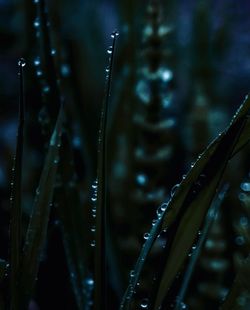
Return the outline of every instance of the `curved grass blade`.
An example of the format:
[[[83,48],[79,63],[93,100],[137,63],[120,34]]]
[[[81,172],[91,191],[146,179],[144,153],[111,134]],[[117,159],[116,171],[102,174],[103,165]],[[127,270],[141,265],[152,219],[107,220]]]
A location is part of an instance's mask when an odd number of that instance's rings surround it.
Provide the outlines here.
[[[36,191],[36,193],[32,213],[26,235],[21,264],[21,278],[20,286],[23,296],[23,303],[27,305],[27,303],[32,293],[36,278],[39,266],[41,254],[45,243],[48,223],[50,211],[50,207],[52,200],[57,169],[59,158],[59,150],[63,121],[63,104],[60,109],[55,127],[50,140],[50,143],[41,175],[39,185]]]
[[[130,275],[130,279],[129,284],[123,297],[122,302],[120,306],[120,310],[129,310],[132,301],[132,297],[144,265],[144,263],[148,255],[161,228],[163,218],[161,213],[155,224],[153,225],[148,238],[144,244],[134,268],[134,269]],[[160,209],[164,210],[166,205],[164,204],[158,209]]]
[[[112,45],[107,51],[110,55],[109,64],[107,71],[105,93],[102,110],[100,128],[99,132],[98,161],[97,182],[98,180],[97,199],[97,206],[96,229],[96,237],[95,260],[95,281],[94,304],[94,310],[101,310],[106,309],[107,304],[106,300],[107,294],[106,295],[107,283],[107,271],[106,248],[106,220],[107,212],[106,208],[107,196],[107,129],[107,123],[109,103],[114,57],[115,46],[118,35],[118,32],[114,31],[111,36],[113,40]]]
[[[20,263],[21,247],[22,225],[22,208],[21,204],[22,198],[22,166],[23,156],[24,122],[24,98],[23,75],[23,69],[25,65],[25,60],[21,58],[18,62],[20,87],[19,112],[18,126],[17,135],[16,148],[14,160],[14,164],[12,169],[13,173],[11,185],[11,196],[10,200],[11,212],[10,235],[10,278],[11,300],[11,309],[19,309],[20,305],[19,294],[18,285],[19,287],[19,277]]]
[[[181,267],[186,259],[199,230],[216,191],[219,185],[225,169],[228,162],[241,143],[240,138],[242,133],[247,123],[250,102],[248,98],[237,112],[227,130],[213,142],[207,148],[199,158],[185,179],[180,185],[178,190],[169,204],[169,213],[164,218],[163,229],[167,229],[173,225],[175,225],[174,239],[173,239],[162,275],[157,295],[154,309],[159,309],[164,303],[167,293]]]
[[[227,296],[223,304],[220,309],[223,310],[249,309],[250,301],[250,280],[249,282],[250,276],[250,256],[248,256],[242,263],[241,267],[236,276],[233,284],[228,295]],[[246,296],[243,295],[245,294]]]
[[[143,268],[144,262],[150,251],[154,241],[156,238],[158,233],[172,223],[181,216],[182,207],[189,193],[197,194],[207,183],[206,181],[201,188],[199,183],[203,177],[203,170],[209,161],[213,164],[215,150],[220,150],[216,153],[223,155],[223,149],[226,145],[222,142],[226,139],[228,143],[233,145],[232,152],[227,155],[231,157],[236,154],[249,139],[246,133],[246,128],[249,126],[248,121],[248,112],[250,108],[250,100],[248,96],[240,107],[234,117],[229,127],[211,143],[197,161],[193,168],[189,172],[186,178],[182,182],[173,196],[167,204],[163,216],[153,228],[150,233],[150,237],[146,241],[142,249],[134,271],[134,275],[129,284],[122,301],[120,309],[129,309],[132,301],[132,295],[141,272]],[[210,203],[205,208],[203,216],[204,218]],[[233,133],[236,134],[235,141],[231,141]],[[215,170],[213,166],[211,172],[216,171],[219,165],[217,164]],[[213,198],[214,192],[213,192],[210,198],[211,200]],[[174,275],[172,275],[171,282],[173,281]],[[216,190],[217,186],[215,186],[214,191]],[[188,255],[185,252],[185,257]],[[197,189],[194,185],[199,187]],[[198,231],[199,227],[195,230]],[[202,200],[201,205],[202,207]]]
[[[205,225],[202,231],[202,234],[198,241],[197,246],[190,260],[190,262],[187,267],[183,280],[181,288],[176,301],[176,305],[175,310],[181,310],[185,307],[184,301],[187,289],[189,284],[196,264],[200,254],[202,248],[212,224],[216,217],[219,208],[224,199],[226,193],[229,187],[225,185],[212,204],[209,211],[208,212],[207,217],[206,215]]]

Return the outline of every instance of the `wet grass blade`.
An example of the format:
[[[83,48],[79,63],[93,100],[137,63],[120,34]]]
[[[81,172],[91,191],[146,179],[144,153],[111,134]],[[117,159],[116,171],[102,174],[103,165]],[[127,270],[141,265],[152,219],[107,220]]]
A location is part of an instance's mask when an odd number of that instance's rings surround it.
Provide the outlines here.
[[[250,295],[250,280],[249,282],[250,276],[250,256],[248,256],[242,263],[241,267],[236,276],[233,284],[223,304],[220,309],[223,310],[249,309],[249,305],[250,301],[249,297]],[[246,294],[247,298],[243,295]],[[241,302],[239,301],[242,300]],[[241,303],[243,302],[244,304]]]
[[[201,226],[216,191],[218,187],[228,161],[234,154],[236,154],[249,139],[246,129],[248,128],[248,112],[250,108],[250,100],[248,96],[233,118],[229,127],[211,143],[199,158],[184,180],[182,181],[174,195],[163,209],[164,214],[160,217],[155,225],[151,228],[150,236],[146,241],[142,249],[129,284],[122,301],[120,309],[130,309],[133,292],[138,281],[147,257],[159,232],[170,227],[175,225],[176,233],[173,234],[175,237],[170,249],[157,295],[155,309],[160,309],[168,290],[180,268],[187,257],[194,240]]]
[[[131,305],[133,293],[134,293],[135,289],[143,268],[144,264],[145,261],[153,245],[156,238],[160,231],[162,224],[162,219],[163,221],[162,214],[161,214],[154,225],[153,225],[148,238],[144,244],[134,268],[134,269],[130,275],[130,279],[129,284],[126,290],[124,295],[120,306],[120,310],[129,310]],[[165,206],[163,203],[163,208],[165,208]]]
[[[32,293],[36,279],[40,261],[40,257],[43,249],[46,238],[48,222],[49,221],[50,207],[52,200],[56,175],[59,158],[59,149],[63,120],[63,106],[61,106],[55,127],[50,140],[50,143],[41,175],[39,185],[36,192],[32,213],[26,235],[21,264],[21,280],[20,287],[22,291],[24,305],[26,305]]]
[[[46,0],[41,0],[34,2],[37,10],[37,17],[39,24],[41,35],[40,34],[41,42],[41,46],[44,63],[44,67],[46,75],[46,79],[48,84],[50,88],[50,93],[49,102],[54,102],[49,108],[54,118],[57,114],[57,111],[60,106],[60,94],[57,82],[58,77],[57,76],[54,60],[54,56],[55,51],[51,48],[51,36],[50,23],[48,17],[48,9],[46,4]]]
[[[13,175],[11,185],[11,196],[10,200],[11,210],[10,237],[10,266],[11,270],[10,277],[11,301],[11,309],[19,309],[20,305],[19,296],[19,292],[18,288],[19,284],[19,274],[20,262],[21,248],[22,226],[22,205],[21,207],[22,195],[21,193],[22,189],[22,166],[23,156],[24,122],[24,98],[23,75],[23,69],[25,65],[25,61],[21,58],[18,62],[20,87],[19,114],[17,135],[16,148],[13,169],[12,167]]]
[[[169,253],[164,266],[154,308],[157,309],[164,304],[167,293],[180,269],[185,261],[196,238],[199,230],[203,223],[206,214],[223,175],[227,164],[229,160],[239,147],[241,143],[241,136],[247,123],[250,100],[247,98],[234,117],[229,127],[214,141],[208,147],[198,159],[194,166],[190,171],[185,179],[181,183],[173,198],[170,200],[168,210],[164,216],[163,229],[167,229],[172,228],[174,237],[169,248]]]
[[[184,302],[185,296],[196,264],[198,260],[199,256],[212,224],[216,217],[219,208],[224,199],[226,193],[228,189],[228,185],[225,185],[212,204],[208,213],[206,217],[205,224],[204,228],[203,228],[201,237],[199,239],[195,250],[186,269],[181,288],[176,301],[176,305],[175,310],[179,310],[183,309],[185,305]]]
[[[107,212],[106,208],[107,196],[107,129],[107,123],[109,103],[114,57],[115,46],[118,32],[114,32],[111,36],[113,40],[112,45],[107,52],[110,54],[109,65],[107,69],[106,85],[101,117],[98,153],[98,164],[97,179],[98,183],[97,196],[97,206],[96,229],[95,265],[95,280],[94,303],[94,310],[101,310],[106,309],[107,302],[106,301],[107,294],[106,290],[107,286],[107,271],[106,248],[106,220]]]

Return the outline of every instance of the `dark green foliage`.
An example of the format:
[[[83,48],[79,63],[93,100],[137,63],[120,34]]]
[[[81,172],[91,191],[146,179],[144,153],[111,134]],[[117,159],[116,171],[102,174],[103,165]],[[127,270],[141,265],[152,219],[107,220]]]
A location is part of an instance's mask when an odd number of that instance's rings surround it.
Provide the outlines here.
[[[59,6],[55,1],[35,0],[33,4],[26,2],[27,27],[33,22],[35,30],[26,33],[28,43],[27,59],[34,59],[34,66],[27,73],[28,104],[24,138],[24,117],[23,58],[19,61],[20,95],[18,129],[11,187],[10,211],[1,206],[0,211],[10,215],[9,256],[1,253],[0,266],[0,309],[28,309],[37,304],[48,309],[110,310],[117,309],[179,310],[184,309],[248,309],[250,300],[249,269],[250,234],[249,229],[250,186],[249,177],[249,149],[245,148],[250,139],[250,99],[247,97],[226,129],[233,101],[237,103],[244,88],[234,92],[238,100],[231,100],[233,90],[225,86],[230,80],[221,69],[225,70],[230,48],[231,25],[229,19],[214,21],[214,4],[204,1],[181,3],[172,0],[165,4],[158,0],[143,2],[138,1],[104,2],[104,6],[116,8],[121,22],[121,37],[115,53],[117,32],[112,33],[112,46],[108,48],[109,62],[106,72],[106,86],[99,65],[104,63],[104,52],[100,49],[101,31],[113,21],[94,20],[91,9],[99,7],[97,2],[62,1]],[[67,262],[67,270],[62,281],[56,279],[51,261]],[[42,301],[47,298],[43,294],[45,286],[54,293],[59,290],[59,300]],[[55,232],[63,245],[63,250],[51,258],[49,248],[56,248]],[[33,204],[30,203],[32,194],[40,177]],[[189,15],[185,13],[186,5],[191,5]],[[104,87],[103,105],[100,100]],[[101,121],[98,135],[99,117]]]
[[[45,243],[47,234],[47,230],[54,189],[55,180],[56,176],[59,159],[59,147],[60,147],[63,122],[63,106],[61,106],[55,127],[51,137],[47,154],[41,175],[39,184],[37,188],[31,216],[25,240],[19,272],[20,274],[20,284],[22,295],[22,299],[23,305],[28,305],[29,300],[32,295],[37,275],[42,253]]]

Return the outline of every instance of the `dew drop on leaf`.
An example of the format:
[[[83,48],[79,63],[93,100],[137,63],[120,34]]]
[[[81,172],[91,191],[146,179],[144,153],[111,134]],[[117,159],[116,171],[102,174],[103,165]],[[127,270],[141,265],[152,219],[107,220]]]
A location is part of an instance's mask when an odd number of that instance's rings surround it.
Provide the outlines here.
[[[26,62],[24,58],[20,58],[18,61],[18,66],[21,67],[25,67],[26,63]]]
[[[114,31],[113,33],[112,31],[111,38],[113,39],[119,36],[119,32],[118,31]]]
[[[145,233],[143,237],[146,241],[149,237],[151,235],[149,233]]]
[[[145,298],[141,301],[140,306],[142,309],[147,309],[148,307],[148,300],[149,299]]]
[[[135,275],[135,272],[136,271],[132,270],[130,272],[130,276],[132,279]]]
[[[171,197],[174,196],[174,195],[176,191],[179,187],[181,185],[177,184],[173,186],[171,190]]]
[[[108,55],[109,54],[112,54],[112,46],[110,46],[107,50]]]

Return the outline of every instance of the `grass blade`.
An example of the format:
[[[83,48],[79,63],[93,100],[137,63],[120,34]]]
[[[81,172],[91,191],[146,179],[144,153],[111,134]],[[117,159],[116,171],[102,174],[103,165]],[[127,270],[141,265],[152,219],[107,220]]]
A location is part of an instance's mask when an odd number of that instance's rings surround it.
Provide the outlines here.
[[[55,127],[50,140],[50,143],[41,175],[39,185],[36,191],[35,199],[28,229],[26,235],[22,258],[22,263],[21,286],[24,300],[24,304],[26,304],[31,296],[38,270],[40,261],[40,257],[43,249],[46,237],[48,223],[50,210],[50,206],[52,199],[59,157],[59,150],[60,140],[63,122],[63,106],[61,106]]]
[[[213,142],[209,146],[199,158],[194,166],[190,171],[186,178],[180,185],[178,190],[169,204],[169,210],[164,217],[163,229],[172,228],[174,237],[170,246],[168,256],[163,271],[157,295],[154,309],[159,309],[164,303],[168,291],[181,267],[186,259],[199,230],[203,222],[206,213],[209,207],[223,175],[227,164],[232,155],[238,148],[240,144],[240,137],[247,123],[250,102],[248,98],[237,112],[228,128]]]
[[[139,257],[134,268],[134,269],[130,275],[130,279],[128,287],[123,297],[122,302],[120,306],[120,310],[129,310],[132,300],[132,296],[141,273],[144,265],[144,263],[152,247],[156,238],[160,231],[162,224],[162,222],[163,218],[161,213],[155,224],[153,225],[148,238],[144,244],[139,256]],[[158,209],[160,210],[164,210],[166,205],[164,204]]]
[[[250,108],[250,100],[247,96],[246,99],[233,118],[229,127],[211,143],[197,161],[184,180],[182,181],[174,195],[165,206],[162,210],[165,213],[159,217],[157,223],[151,229],[150,236],[146,241],[142,249],[134,270],[133,276],[123,298],[120,309],[130,309],[131,305],[133,292],[138,281],[145,261],[159,232],[171,226],[180,227],[178,236],[176,233],[175,241],[171,244],[175,247],[172,256],[172,248],[168,258],[171,259],[171,264],[166,263],[167,267],[164,272],[158,292],[155,308],[159,310],[164,299],[167,291],[185,259],[192,245],[194,239],[200,227],[209,207],[222,176],[226,165],[229,159],[238,152],[249,139],[249,132],[247,137],[248,119],[248,112]],[[177,247],[186,243],[180,237],[190,230],[192,236],[188,242],[184,249]],[[205,172],[209,175],[210,182],[202,180]],[[195,200],[195,202],[190,209],[190,205]],[[181,251],[177,255],[176,250]],[[189,211],[185,215],[185,210]],[[199,195],[202,191],[203,196]],[[174,267],[172,270],[169,266]],[[212,163],[216,163],[215,167]],[[203,197],[206,193],[207,197]]]
[[[197,246],[192,256],[189,264],[185,272],[185,273],[181,288],[176,301],[176,305],[175,310],[179,310],[183,309],[185,296],[196,264],[200,254],[201,250],[206,239],[211,226],[215,218],[219,208],[223,200],[228,189],[228,186],[224,186],[223,188],[214,201],[206,217],[205,223],[204,227],[202,231],[202,234],[198,241]]]
[[[21,193],[22,189],[22,172],[23,150],[24,128],[24,98],[23,75],[23,69],[25,65],[25,60],[21,58],[18,62],[20,87],[19,115],[18,124],[16,147],[15,155],[14,160],[14,164],[12,169],[13,173],[13,176],[11,184],[11,196],[10,200],[11,208],[10,239],[10,277],[11,299],[11,309],[20,309],[19,291],[18,289],[19,283],[20,258],[21,250],[22,222],[22,205],[21,207],[22,195]]]
[[[110,54],[109,65],[107,71],[106,86],[101,118],[98,154],[98,165],[97,178],[98,182],[97,197],[97,206],[96,229],[96,237],[95,260],[95,281],[94,304],[94,309],[99,310],[106,309],[107,304],[106,299],[107,277],[106,246],[106,217],[107,209],[106,211],[107,193],[107,170],[106,172],[107,164],[107,122],[109,102],[111,86],[113,64],[114,60],[114,55],[116,40],[119,32],[114,32],[111,36],[113,40],[111,48],[108,49],[108,54]]]

